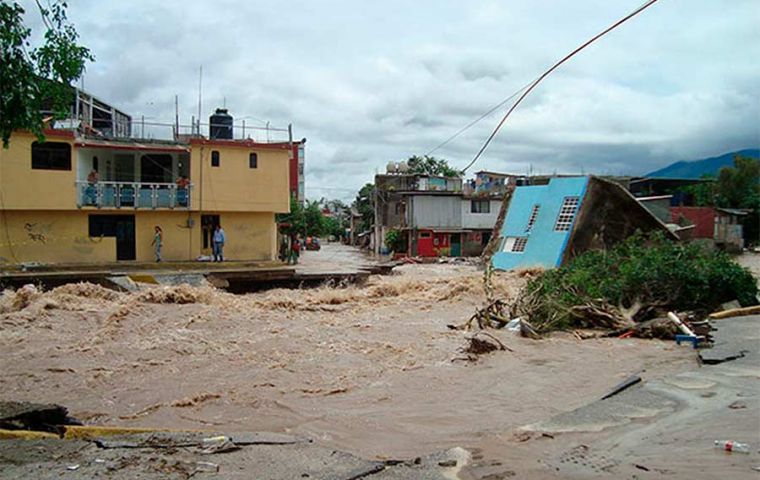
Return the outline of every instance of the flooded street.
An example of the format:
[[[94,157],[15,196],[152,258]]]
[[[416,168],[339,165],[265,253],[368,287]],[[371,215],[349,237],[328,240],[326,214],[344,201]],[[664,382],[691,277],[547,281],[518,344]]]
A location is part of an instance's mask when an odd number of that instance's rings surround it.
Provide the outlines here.
[[[74,416],[89,424],[285,432],[308,436],[321,444],[373,458],[408,458],[445,448],[477,444],[485,435],[501,432],[571,410],[600,397],[632,373],[650,379],[694,365],[694,353],[671,342],[630,339],[579,340],[565,333],[536,342],[501,330],[494,333],[515,352],[502,351],[484,355],[476,362],[467,362],[461,352],[470,333],[448,329],[446,324],[462,324],[484,301],[481,270],[469,265],[433,264],[399,266],[393,276],[372,276],[367,285],[303,290],[275,290],[238,296],[210,288],[156,287],[134,293],[117,293],[89,284],[67,285],[42,294],[31,288],[0,296],[0,347],[2,351],[0,382],[6,398],[65,404]],[[519,273],[495,275],[496,294],[511,299],[527,279]],[[348,255],[327,247],[320,252],[305,252],[305,264],[309,256]]]

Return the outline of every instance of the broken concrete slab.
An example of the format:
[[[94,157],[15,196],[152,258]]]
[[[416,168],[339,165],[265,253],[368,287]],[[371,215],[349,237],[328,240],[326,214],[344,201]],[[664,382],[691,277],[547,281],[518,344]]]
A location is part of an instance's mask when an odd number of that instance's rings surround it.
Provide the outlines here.
[[[179,273],[175,274],[154,274],[153,277],[157,283],[161,285],[174,286],[185,284],[195,287],[200,287],[209,286],[210,284],[206,279],[205,275],[198,273],[197,274],[191,273]]]
[[[128,436],[121,439],[127,447],[100,448],[96,443],[78,440],[40,440],[28,441],[14,440],[0,441],[0,478],[16,478],[57,479],[63,477],[70,479],[108,478],[183,479],[205,472],[216,473],[222,478],[233,479],[265,478],[272,480],[303,478],[314,480],[340,480],[359,479],[371,476],[383,480],[444,480],[463,467],[468,460],[468,453],[461,449],[454,449],[410,462],[385,462],[362,459],[353,455],[317,446],[308,442],[274,444],[270,443],[250,443],[234,451],[205,455],[193,449],[180,448],[187,441],[206,434],[195,432],[163,432],[159,446],[131,447],[145,440],[144,435]],[[285,441],[294,437],[255,433],[237,435],[240,442]]]
[[[124,275],[117,276],[110,276],[105,278],[102,284],[107,287],[117,291],[130,292],[134,292],[139,290],[139,286],[128,276]]]
[[[40,404],[25,402],[4,401],[0,403],[0,428],[8,430],[31,430],[49,432],[60,434],[63,430],[60,426],[69,425],[81,425],[81,422],[68,416],[68,411],[65,407],[54,404]]]
[[[562,441],[542,462],[559,477],[576,476],[580,477],[603,476],[614,478],[637,478],[645,472],[689,478],[749,478],[752,467],[760,463],[760,440],[758,436],[756,411],[760,411],[760,385],[756,380],[760,372],[758,357],[760,350],[760,316],[725,319],[719,322],[719,340],[730,356],[743,351],[743,356],[731,361],[697,367],[689,371],[637,385],[608,400],[599,401],[525,428],[560,433]],[[727,454],[713,448],[714,440],[730,440],[751,444],[750,455]]]
[[[713,347],[699,351],[699,357],[704,364],[712,365],[735,360],[749,356],[745,361],[756,364],[760,359],[759,347],[760,343],[760,316],[747,316],[743,317],[735,317],[712,321],[714,330],[712,334],[713,340]]]

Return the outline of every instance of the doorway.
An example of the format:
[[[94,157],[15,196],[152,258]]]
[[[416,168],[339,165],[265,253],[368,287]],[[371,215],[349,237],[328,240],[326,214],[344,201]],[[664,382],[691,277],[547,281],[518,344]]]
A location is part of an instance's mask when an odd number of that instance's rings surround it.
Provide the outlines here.
[[[462,256],[461,239],[462,234],[458,233],[452,233],[450,237],[450,256],[454,257],[458,257]]]
[[[202,246],[203,251],[211,250],[213,243],[213,236],[216,226],[220,224],[220,215],[201,215],[201,222]]]
[[[134,215],[89,215],[89,237],[115,237],[116,241],[116,261],[128,261],[136,259],[136,250],[135,219]]]

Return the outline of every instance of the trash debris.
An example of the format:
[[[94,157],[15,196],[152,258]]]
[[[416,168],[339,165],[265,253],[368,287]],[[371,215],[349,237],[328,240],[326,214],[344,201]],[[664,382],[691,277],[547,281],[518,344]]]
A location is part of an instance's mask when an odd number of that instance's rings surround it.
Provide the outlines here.
[[[76,464],[72,465],[66,466],[67,470],[74,471],[80,468],[80,466],[79,464]]]
[[[517,332],[521,331],[521,320],[520,318],[516,318],[507,323],[505,327],[508,330],[512,331]]]
[[[201,444],[201,449],[200,453],[205,454],[212,454],[229,452],[241,449],[241,447],[237,445],[228,436],[220,435],[222,436],[211,437],[202,439]]]
[[[200,461],[195,463],[195,472],[209,472],[214,473],[219,472],[219,465],[214,463],[208,462],[204,462]]]
[[[629,377],[625,380],[619,384],[609,393],[602,397],[602,401],[618,394],[632,386],[642,381],[641,377],[634,375]]]
[[[736,442],[729,440],[714,440],[714,447],[717,449],[724,450],[728,452],[745,453],[750,453],[749,449],[750,449],[749,445],[745,443]]]

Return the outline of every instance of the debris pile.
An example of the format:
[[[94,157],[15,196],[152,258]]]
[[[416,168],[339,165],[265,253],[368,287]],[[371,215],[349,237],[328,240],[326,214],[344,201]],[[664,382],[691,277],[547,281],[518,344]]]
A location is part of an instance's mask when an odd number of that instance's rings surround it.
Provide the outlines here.
[[[695,244],[676,244],[657,234],[646,236],[637,234],[607,251],[588,251],[559,269],[546,271],[531,279],[512,304],[487,296],[488,303],[461,327],[470,328],[475,322],[479,328],[503,328],[511,320],[519,318],[522,325],[527,325],[540,334],[554,330],[585,329],[603,330],[610,335],[622,335],[649,338],[675,338],[679,330],[678,322],[667,316],[668,312],[685,312],[681,315],[704,336],[709,332],[709,326],[700,322],[710,313],[720,308],[723,303],[735,300],[743,306],[757,304],[757,285],[751,273],[721,252],[708,251]]]

